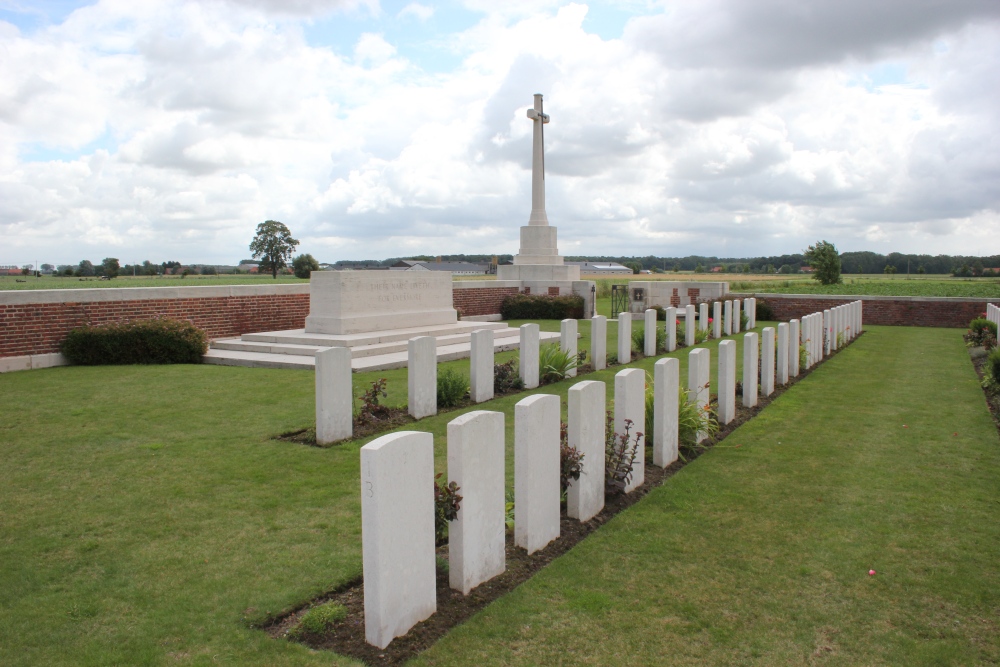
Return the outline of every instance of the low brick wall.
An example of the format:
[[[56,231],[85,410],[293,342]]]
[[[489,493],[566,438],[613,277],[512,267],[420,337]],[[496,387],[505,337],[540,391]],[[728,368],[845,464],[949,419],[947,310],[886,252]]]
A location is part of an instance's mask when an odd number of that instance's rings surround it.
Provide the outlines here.
[[[499,314],[503,299],[509,296],[518,294],[522,289],[519,281],[458,281],[453,284],[453,305],[464,317],[490,315]]]
[[[759,294],[730,294],[735,298],[753,297],[765,301],[770,305],[776,320],[785,321],[819,311],[858,300],[862,301],[863,320],[865,324],[882,325],[963,328],[973,319],[985,311],[987,303],[999,303],[1000,299],[954,298],[940,297],[905,297],[772,294],[763,293]]]
[[[55,353],[68,332],[74,327],[165,316],[188,321],[207,332],[211,339],[262,331],[302,328],[309,311],[308,284],[299,285],[242,286],[164,288],[118,288],[0,292],[0,358]]]

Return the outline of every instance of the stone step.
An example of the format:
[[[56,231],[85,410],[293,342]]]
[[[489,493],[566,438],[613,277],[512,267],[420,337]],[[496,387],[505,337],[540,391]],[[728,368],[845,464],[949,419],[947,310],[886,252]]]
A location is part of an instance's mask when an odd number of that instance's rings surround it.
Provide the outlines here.
[[[212,347],[203,358],[203,362],[210,364],[252,367],[315,370],[315,347],[301,346],[310,350],[307,354],[296,354],[224,349]],[[371,371],[407,367],[408,356],[405,347],[402,351],[393,352],[352,358],[352,369],[356,371]],[[437,359],[438,363],[470,357],[471,343],[467,341],[437,346]],[[519,335],[494,338],[494,352],[500,352],[519,348]],[[540,332],[540,344],[559,342],[559,332]]]
[[[321,346],[289,343],[260,342],[234,338],[216,340],[211,343],[211,348],[222,350],[252,352],[271,354],[285,354],[307,356],[314,356],[317,351],[330,345]],[[407,352],[408,344],[408,340],[351,347],[352,358],[390,354],[396,352]],[[471,334],[464,333],[436,337],[437,347],[469,342]],[[507,328],[494,331],[494,340],[511,339],[519,339],[519,329]]]
[[[249,342],[274,343],[300,345],[312,345],[318,347],[345,346],[353,347],[403,341],[419,336],[442,336],[462,334],[469,334],[476,330],[487,329],[500,330],[508,328],[505,322],[473,322],[469,321],[451,324],[395,329],[387,331],[340,335],[336,334],[306,333],[304,329],[251,333],[242,335],[241,340]]]

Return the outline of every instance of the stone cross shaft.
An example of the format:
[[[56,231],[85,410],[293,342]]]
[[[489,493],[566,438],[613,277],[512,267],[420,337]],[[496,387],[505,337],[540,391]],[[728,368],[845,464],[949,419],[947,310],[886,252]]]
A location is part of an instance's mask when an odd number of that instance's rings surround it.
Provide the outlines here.
[[[532,209],[529,220],[529,225],[548,226],[548,222],[545,207],[544,158],[544,136],[543,125],[549,123],[550,119],[548,115],[543,112],[543,94],[534,94],[534,108],[527,110],[527,117],[533,121],[533,149],[532,172]]]

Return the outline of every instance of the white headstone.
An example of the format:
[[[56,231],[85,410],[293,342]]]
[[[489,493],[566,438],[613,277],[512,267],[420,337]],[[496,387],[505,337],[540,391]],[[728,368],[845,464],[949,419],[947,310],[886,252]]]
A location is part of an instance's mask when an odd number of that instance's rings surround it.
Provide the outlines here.
[[[760,393],[766,397],[771,395],[774,391],[775,369],[775,331],[773,327],[763,327],[761,334],[761,348],[760,357],[761,361],[760,380]]]
[[[667,352],[674,352],[677,348],[677,309],[673,306],[665,308],[666,315]]]
[[[448,479],[459,486],[462,499],[457,518],[449,523],[449,585],[466,595],[475,587],[505,571],[505,543],[506,527],[504,414],[500,412],[472,411],[449,422],[447,428]]]
[[[733,302],[733,319],[732,334],[738,334],[741,330],[741,300],[735,299]]]
[[[618,362],[621,364],[627,364],[631,362],[631,327],[632,321],[630,312],[621,312],[618,316]]]
[[[791,377],[797,377],[800,372],[799,339],[800,341],[800,320],[796,319],[789,320],[789,327],[788,372]]]
[[[645,444],[645,370],[633,368],[620,371],[615,376],[614,424],[616,433],[621,434],[625,433],[625,420],[631,420],[630,437],[634,444],[637,434],[644,433],[639,439],[639,444],[633,465],[632,476],[625,489],[627,494],[644,483]]]
[[[743,354],[743,406],[748,407],[756,407],[758,397],[758,333],[749,331],[744,337]]]
[[[560,348],[562,352],[569,353],[573,359],[577,357],[578,325],[576,319],[565,319],[561,321],[560,330]],[[567,371],[566,377],[576,377],[577,373],[577,369],[575,366]]]
[[[748,317],[747,327],[752,330],[756,325],[756,299],[752,297],[744,300],[744,309]]]
[[[787,323],[779,323],[778,328],[777,367],[777,384],[782,385],[787,384],[789,379],[788,370],[789,338],[789,328]]]
[[[688,379],[689,401],[697,403],[699,410],[704,410],[709,403],[710,393],[710,351],[706,348],[697,348],[689,353]],[[703,432],[699,432],[696,438],[697,442],[703,441],[708,435]]]
[[[690,304],[685,307],[685,345],[689,347],[695,345],[695,306]]]
[[[367,642],[383,649],[396,637],[406,634],[411,627],[436,612],[436,593],[434,505],[434,458],[433,437],[431,433],[404,431],[381,436],[361,448],[361,497],[365,633]]]
[[[656,309],[646,309],[644,316],[645,321],[644,342],[644,355],[648,357],[654,356],[658,353],[656,347],[657,331]]]
[[[708,302],[702,302],[699,306],[698,329],[706,332],[708,329],[708,322],[709,318],[708,313]]]
[[[736,342],[730,339],[719,342],[718,353],[719,357],[718,364],[718,419],[720,424],[729,424],[735,417],[736,347]]]
[[[437,372],[436,339],[431,336],[411,338],[408,342],[408,411],[416,420],[437,413]]]
[[[490,400],[494,397],[494,340],[493,331],[488,329],[471,332],[470,378],[470,397],[475,404]]]
[[[713,304],[713,310],[712,335],[714,339],[719,339],[722,335],[722,302],[716,300]]]
[[[723,336],[729,336],[733,333],[732,322],[732,316],[733,312],[732,310],[733,302],[730,300],[726,300],[723,305]]]
[[[583,456],[581,477],[577,480],[571,480],[567,493],[567,512],[569,517],[585,522],[597,515],[604,506],[605,457],[606,401],[606,388],[604,382],[584,380],[574,385],[567,392],[568,411],[567,436],[568,444],[576,448]]]
[[[824,342],[823,351],[823,356],[829,356],[832,348],[831,346],[832,332],[832,324],[831,311],[826,308],[823,312]]]
[[[671,357],[658,359],[654,366],[654,421],[653,446],[653,463],[660,467],[666,467],[678,459],[678,429],[679,359]]]
[[[595,371],[603,370],[607,364],[607,317],[600,315],[595,315],[591,320],[591,349],[592,365]]]
[[[315,357],[316,369],[315,386],[316,420],[316,439],[318,444],[326,444],[349,438],[353,432],[353,398],[351,360],[352,356],[349,347],[333,347],[317,351]]]
[[[519,373],[526,389],[531,389],[539,386],[539,347],[540,333],[539,324],[529,323],[520,326]]]
[[[515,406],[515,544],[526,549],[529,554],[543,548],[560,535],[560,405],[558,395],[536,394],[519,401]]]

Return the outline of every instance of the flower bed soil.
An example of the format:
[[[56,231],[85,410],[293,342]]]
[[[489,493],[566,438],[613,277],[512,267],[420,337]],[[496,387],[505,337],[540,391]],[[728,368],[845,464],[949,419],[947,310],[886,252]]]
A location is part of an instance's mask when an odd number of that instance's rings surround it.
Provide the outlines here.
[[[721,427],[716,436],[702,444],[698,450],[681,452],[685,457],[662,469],[647,462],[644,484],[629,494],[608,498],[603,510],[591,520],[583,522],[568,518],[563,508],[560,527],[560,537],[541,550],[529,555],[524,549],[514,546],[512,531],[508,531],[506,547],[506,572],[480,585],[465,596],[449,587],[448,572],[441,564],[447,560],[447,546],[438,548],[437,595],[437,611],[429,618],[413,627],[405,636],[396,638],[383,650],[365,642],[363,578],[358,578],[301,605],[276,616],[261,627],[274,639],[288,639],[288,632],[311,607],[332,601],[347,608],[346,617],[321,634],[302,637],[298,640],[314,649],[328,650],[358,659],[370,665],[394,665],[404,663],[432,645],[446,633],[492,602],[518,586],[626,508],[630,507],[708,449],[718,445],[737,428],[755,416],[790,387],[810,374],[813,369],[803,371],[786,385],[778,388],[768,397],[759,396],[756,408],[745,408],[738,399],[735,420]],[[646,448],[646,462],[652,461],[651,447]],[[741,447],[741,442],[723,446]]]

